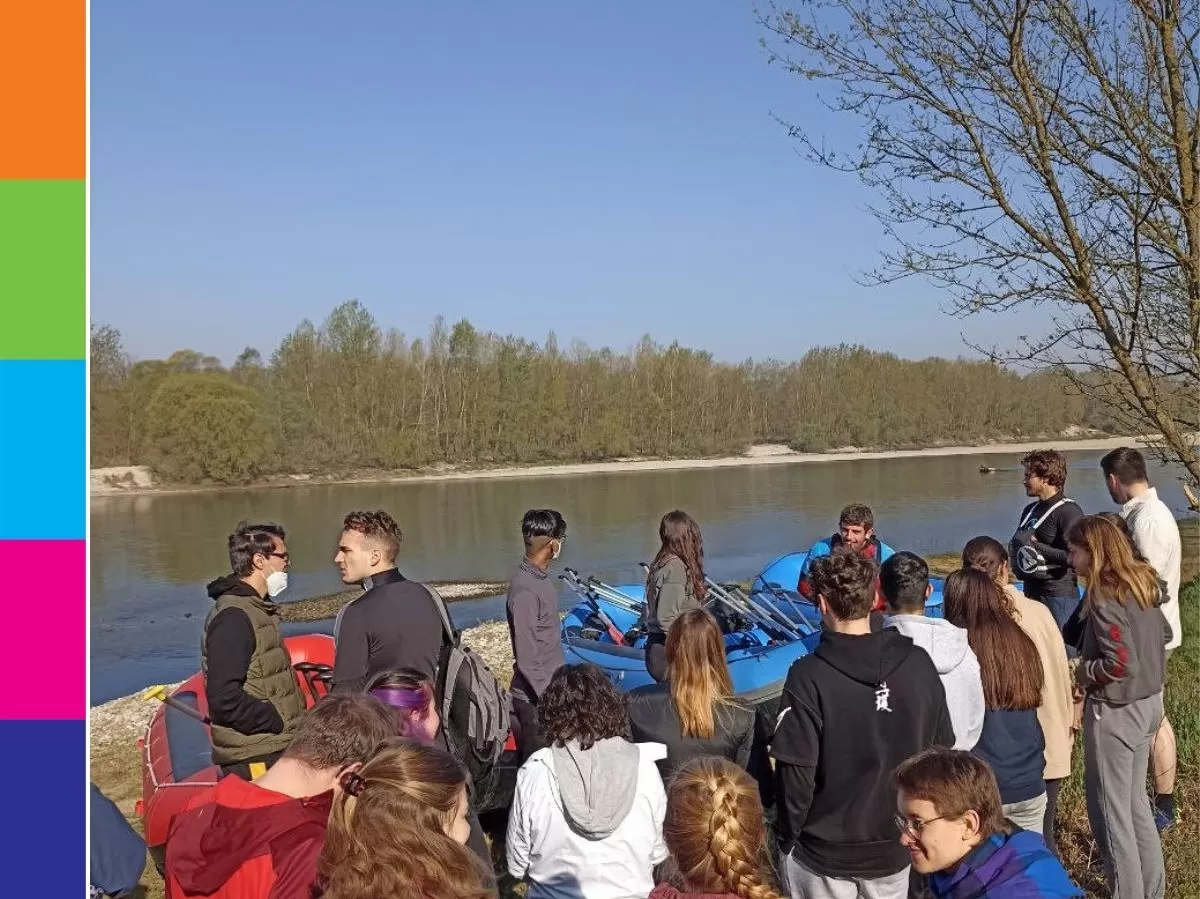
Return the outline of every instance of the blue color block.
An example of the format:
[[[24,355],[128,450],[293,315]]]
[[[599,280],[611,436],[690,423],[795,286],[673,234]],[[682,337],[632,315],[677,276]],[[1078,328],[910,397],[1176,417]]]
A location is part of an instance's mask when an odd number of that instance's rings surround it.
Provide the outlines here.
[[[86,365],[84,360],[59,360],[47,361],[1,360],[0,365],[0,539],[83,539],[86,535],[86,503],[88,484],[86,452]]]
[[[86,721],[30,721],[0,720],[0,766],[9,773],[5,786],[5,807],[10,813],[4,836],[3,869],[5,894],[16,896],[71,897],[87,895],[86,820],[88,805],[86,770]]]

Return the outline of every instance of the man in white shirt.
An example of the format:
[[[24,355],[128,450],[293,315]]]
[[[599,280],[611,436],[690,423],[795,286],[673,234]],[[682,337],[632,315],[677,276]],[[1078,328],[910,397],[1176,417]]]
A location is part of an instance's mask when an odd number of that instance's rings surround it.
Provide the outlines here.
[[[1166,649],[1167,659],[1182,642],[1182,625],[1179,604],[1182,546],[1177,522],[1174,515],[1149,484],[1144,456],[1138,449],[1122,447],[1106,454],[1101,461],[1111,499],[1122,506],[1120,513],[1127,523],[1137,550],[1156,571],[1167,587],[1167,598],[1161,609],[1172,631]],[[1173,825],[1177,819],[1173,793],[1176,765],[1176,740],[1170,721],[1164,716],[1152,746],[1152,766],[1155,794],[1155,819],[1161,831]]]

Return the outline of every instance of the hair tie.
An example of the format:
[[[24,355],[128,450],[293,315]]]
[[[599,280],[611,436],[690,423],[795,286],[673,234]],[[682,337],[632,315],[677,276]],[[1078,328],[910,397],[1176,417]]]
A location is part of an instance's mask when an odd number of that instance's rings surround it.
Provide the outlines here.
[[[350,771],[343,775],[340,781],[343,791],[349,795],[356,797],[362,792],[366,785],[367,781],[356,771]]]

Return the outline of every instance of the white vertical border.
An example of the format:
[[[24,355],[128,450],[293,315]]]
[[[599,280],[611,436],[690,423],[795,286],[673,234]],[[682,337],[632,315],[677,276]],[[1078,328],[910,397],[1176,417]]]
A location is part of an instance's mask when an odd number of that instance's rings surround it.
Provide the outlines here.
[[[90,190],[91,186],[90,95],[90,24],[91,0],[82,0],[85,16],[84,73],[85,85],[85,162],[84,179],[85,201],[85,298],[84,349],[85,407],[83,411],[85,421],[84,450],[85,532],[84,537],[85,567],[84,600],[85,604],[86,700],[85,719],[85,780],[83,792],[85,820],[85,877],[90,884],[90,849],[91,845],[90,786],[91,747],[90,742],[91,708],[91,626],[90,603],[91,566],[90,549],[91,528],[90,461],[91,457],[90,384],[91,365],[90,352],[91,297],[90,284]]]

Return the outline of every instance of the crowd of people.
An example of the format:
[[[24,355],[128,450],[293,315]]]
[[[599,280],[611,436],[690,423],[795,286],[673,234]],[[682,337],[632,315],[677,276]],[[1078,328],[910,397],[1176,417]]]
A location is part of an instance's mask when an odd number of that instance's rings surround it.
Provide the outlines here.
[[[532,899],[724,897],[815,899],[1018,899],[1083,896],[1059,861],[1054,822],[1059,790],[1081,741],[1089,820],[1113,897],[1163,899],[1166,879],[1159,831],[1173,824],[1174,737],[1162,707],[1166,659],[1179,642],[1180,545],[1175,519],[1150,485],[1141,453],[1123,448],[1105,456],[1101,466],[1119,514],[1086,514],[1065,495],[1066,460],[1053,450],[1031,453],[1023,460],[1030,497],[1008,546],[987,535],[966,541],[959,568],[944,581],[942,618],[926,614],[932,586],[926,560],[880,542],[869,507],[847,506],[836,534],[810,553],[794,589],[819,611],[822,627],[815,649],[791,664],[777,705],[747,706],[733,691],[720,618],[709,609],[700,527],[683,511],[665,515],[645,588],[646,665],[655,683],[624,693],[596,666],[564,664],[558,598],[549,571],[566,543],[566,521],[557,510],[531,509],[522,522],[524,556],[509,586],[506,609],[512,646],[511,725],[521,759],[504,835],[504,865]],[[212,582],[201,653],[212,725],[213,759],[227,775],[175,817],[165,853],[167,897],[375,899],[497,896],[492,853],[478,817],[480,758],[462,750],[474,738],[475,680],[446,680],[447,657],[457,644],[437,592],[399,573],[400,528],[385,511],[346,515],[335,561],[344,581],[367,588],[337,616],[332,690],[308,710],[282,644],[275,599],[286,586],[289,556],[282,527],[243,525],[229,538],[230,574]]]

